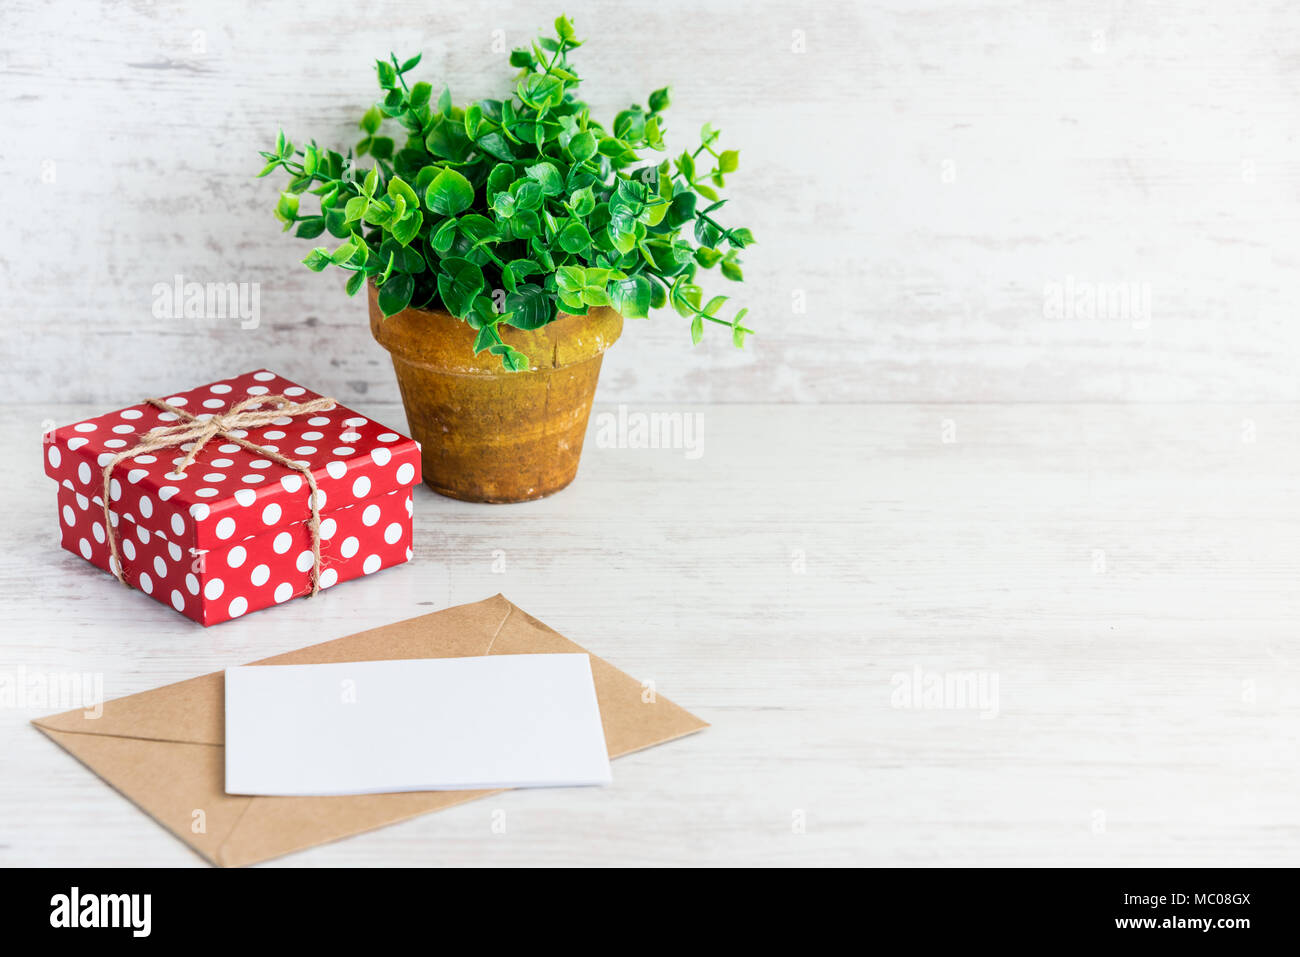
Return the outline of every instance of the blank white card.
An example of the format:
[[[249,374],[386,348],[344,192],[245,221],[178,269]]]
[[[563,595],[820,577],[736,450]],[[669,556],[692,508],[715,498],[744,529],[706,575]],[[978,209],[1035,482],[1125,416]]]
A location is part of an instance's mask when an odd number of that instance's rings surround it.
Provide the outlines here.
[[[588,654],[538,654],[298,665],[266,665],[230,668],[225,671],[226,793],[246,795],[339,795],[421,790],[447,790],[608,784],[612,778]]]

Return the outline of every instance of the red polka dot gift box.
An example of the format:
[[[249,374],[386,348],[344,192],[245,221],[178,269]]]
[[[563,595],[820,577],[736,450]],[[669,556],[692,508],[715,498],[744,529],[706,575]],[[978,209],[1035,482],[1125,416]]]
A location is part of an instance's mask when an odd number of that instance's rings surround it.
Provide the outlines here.
[[[133,406],[55,430],[45,437],[45,471],[57,482],[61,545],[133,587],[206,626],[319,591],[409,560],[412,554],[412,486],[421,481],[419,448],[414,441],[270,371],[260,370]]]

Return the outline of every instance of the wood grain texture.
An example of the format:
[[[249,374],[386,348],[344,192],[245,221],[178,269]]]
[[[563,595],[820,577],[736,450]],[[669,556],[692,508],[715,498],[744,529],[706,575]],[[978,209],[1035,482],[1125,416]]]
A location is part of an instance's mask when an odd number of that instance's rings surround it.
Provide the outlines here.
[[[1300,261],[1296,255],[1300,65],[1282,40],[1300,30],[1300,7],[1284,0],[1232,5],[1206,0],[1134,4],[921,0],[790,3],[577,0],[567,6],[589,44],[578,53],[592,103],[603,117],[665,83],[675,86],[668,142],[683,149],[703,121],[715,120],[743,157],[727,211],[758,234],[739,288],[759,335],[740,353],[720,334],[692,351],[684,324],[670,313],[634,324],[607,360],[601,395],[607,401],[779,402],[1173,400],[1262,401],[1299,399],[1300,328],[1290,314]],[[346,146],[372,94],[371,60],[390,51],[424,51],[423,75],[466,98],[501,93],[511,74],[492,44],[519,45],[555,16],[555,4],[515,0],[440,8],[415,0],[317,0],[310,11],[255,2],[8,0],[0,11],[0,100],[11,135],[0,149],[6,201],[0,205],[0,382],[10,398],[105,402],[264,364],[330,389],[342,399],[397,400],[386,358],[368,339],[364,303],[343,296],[341,276],[319,277],[298,264],[309,244],[282,237],[270,213],[277,187],[249,177],[276,130]],[[179,275],[197,281],[260,283],[261,326],[242,331],[233,320],[154,319],[152,286]],[[1055,314],[1047,290],[1069,282],[1144,289],[1150,316]]]
[[[57,548],[54,494],[37,457],[41,420],[74,421],[98,410],[88,405],[11,406],[0,411],[0,472],[8,519],[0,528],[0,672],[101,672],[111,698],[497,592],[713,724],[705,733],[616,761],[611,789],[512,792],[284,859],[283,865],[516,864],[892,864],[1279,865],[1292,863],[1300,824],[1300,656],[1293,645],[1300,606],[1300,520],[1296,513],[1300,409],[1284,404],[696,406],[665,410],[701,415],[700,450],[617,448],[597,431],[617,407],[598,407],[578,482],[553,498],[517,506],[471,506],[416,489],[416,560],[338,589],[204,631]],[[53,708],[0,708],[0,864],[199,864],[197,857],[26,724]],[[972,708],[911,709],[896,698],[896,675],[981,673],[998,681],[995,717]],[[361,401],[359,412],[399,426],[399,406]]]

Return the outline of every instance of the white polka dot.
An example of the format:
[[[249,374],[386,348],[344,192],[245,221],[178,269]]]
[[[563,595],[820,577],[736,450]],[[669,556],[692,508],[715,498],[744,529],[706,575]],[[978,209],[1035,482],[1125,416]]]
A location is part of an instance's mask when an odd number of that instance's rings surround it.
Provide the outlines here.
[[[138,409],[126,409],[120,412],[120,417],[133,420],[141,418],[143,416],[143,412]]]
[[[79,465],[77,474],[81,483],[86,484],[90,484],[92,472],[89,465],[83,462]]]
[[[306,431],[301,436],[302,439],[309,442],[318,440],[324,437],[323,433],[316,431]]]
[[[332,586],[338,582],[338,575],[335,569],[330,568],[323,570],[320,576],[319,581],[321,588],[327,588]]]
[[[273,550],[278,554],[283,554],[287,552],[292,545],[292,535],[286,531],[278,534],[273,541]]]
[[[139,503],[139,507],[142,517],[147,519],[152,517],[153,511],[153,507],[152,500],[147,496],[141,496]]]
[[[354,417],[350,417],[344,420],[343,424],[347,426],[358,427],[367,424],[368,420],[363,417],[355,416]]]
[[[98,466],[102,468],[106,467],[114,459],[114,455],[110,453],[102,453],[97,456],[96,461]]]
[[[214,601],[220,598],[224,591],[224,583],[222,579],[218,578],[212,578],[206,584],[203,589],[205,598]]]
[[[387,526],[384,532],[384,539],[387,544],[395,544],[401,539],[403,532],[402,524],[394,522]]]
[[[128,481],[133,484],[137,484],[142,479],[148,475],[148,471],[145,469],[133,469],[128,472],[127,477]]]
[[[274,599],[277,603],[281,603],[290,599],[293,595],[293,587],[289,582],[284,582],[276,586],[274,593]]]
[[[302,487],[303,481],[302,477],[297,474],[285,475],[280,479],[280,483],[285,490],[290,493],[295,493]]]
[[[204,475],[203,478],[204,482],[219,483],[225,480],[227,476],[223,473],[217,472],[212,472]]]
[[[348,536],[342,543],[340,547],[340,554],[345,558],[350,558],[356,554],[359,549],[359,540],[353,536]]]
[[[159,421],[170,422],[177,421],[179,417],[174,414],[169,412],[161,412],[158,416]]]
[[[197,497],[208,498],[213,498],[220,494],[218,489],[210,487],[204,487],[196,490],[195,494]]]
[[[153,565],[154,569],[159,578],[165,578],[168,570],[165,562],[160,555],[154,558]]]
[[[365,476],[360,476],[354,482],[352,488],[352,493],[355,498],[364,498],[369,494],[371,487],[371,483],[369,478]]]
[[[298,555],[295,563],[297,568],[301,572],[305,572],[312,568],[314,564],[314,558],[311,550],[304,550]]]
[[[325,507],[327,496],[323,490],[318,489],[316,492],[308,496],[308,503],[307,507],[311,509],[313,501],[318,512]]]
[[[70,505],[64,505],[62,513],[65,524],[69,527],[74,527],[76,518],[74,511]]]
[[[79,539],[79,549],[84,558],[88,560],[91,558],[92,548],[89,542],[84,538]]]
[[[341,479],[346,473],[347,469],[345,463],[338,461],[330,461],[326,466],[326,471],[329,477],[333,479]],[[86,476],[82,481],[89,481],[89,469],[83,465],[86,470]]]
[[[267,371],[259,371],[252,376],[255,380],[264,382],[273,380],[276,376],[274,374]]]
[[[328,416],[316,416],[309,419],[307,424],[314,426],[322,426],[327,425],[331,422]]]
[[[355,449],[350,447],[339,447],[332,450],[334,455],[345,456],[354,454]]]
[[[84,511],[88,509],[89,505],[89,499],[85,496],[79,493],[76,493],[75,498],[79,508]]]
[[[97,521],[92,524],[92,532],[95,539],[98,543],[104,543],[106,539],[106,533],[104,527],[100,522]]]
[[[209,516],[210,512],[209,506],[203,503],[198,503],[191,506],[189,510],[190,515],[197,521],[203,521]]]
[[[183,611],[185,606],[185,601],[184,597],[179,590],[174,589],[171,593],[171,603],[177,611]]]
[[[121,486],[117,479],[115,478],[110,481],[110,497],[114,502],[121,498],[122,491]]]
[[[294,421],[292,417],[286,416],[280,416],[272,420],[272,424],[283,426],[292,425]]]
[[[121,542],[123,552],[129,561],[134,561],[136,554],[135,543],[128,539],[126,539]]]
[[[227,458],[217,458],[210,463],[213,468],[227,468],[234,464],[234,460]]]
[[[137,525],[135,531],[136,536],[142,544],[148,544],[151,538],[151,533],[144,527],[140,525]]]
[[[227,555],[227,563],[230,568],[237,568],[243,565],[247,556],[247,550],[242,546],[236,545],[230,549]]]
[[[269,566],[265,564],[260,564],[253,569],[249,579],[253,585],[259,587],[265,584],[269,580],[270,574]]]
[[[215,394],[226,394],[232,391],[232,388],[229,384],[219,383],[211,386],[209,390]]]
[[[127,424],[120,424],[113,427],[112,432],[119,435],[126,434],[131,434],[136,430],[131,426]]]
[[[251,489],[242,488],[236,490],[233,497],[240,506],[246,507],[250,506],[256,501],[257,495],[255,491]]]
[[[173,396],[164,400],[169,405],[180,407],[188,404],[187,398],[180,396]]]
[[[152,455],[146,454],[144,455],[135,456],[134,461],[140,464],[154,464],[158,459]]]
[[[178,481],[187,479],[188,477],[185,473],[174,471],[166,473],[164,477],[170,481]]]
[[[306,390],[304,388],[297,386],[292,386],[283,390],[283,394],[287,396],[298,396],[304,394]]]
[[[371,554],[364,560],[363,567],[364,574],[371,574],[380,569],[382,563],[380,557],[375,554]]]
[[[363,524],[368,527],[374,526],[380,520],[381,514],[381,510],[377,504],[371,504],[364,509],[362,516]]]
[[[153,583],[151,578],[147,572],[140,572],[138,583],[141,590],[147,594],[151,594],[153,590]]]
[[[218,451],[223,453],[230,454],[236,453],[240,450],[241,446],[231,443],[227,443],[220,445]]]
[[[247,611],[248,605],[247,600],[241,596],[232,600],[228,607],[228,611],[231,618],[236,618],[241,616]]]
[[[86,433],[95,431],[97,427],[94,423],[87,422],[78,424],[75,427],[76,431]]]
[[[391,459],[391,451],[386,448],[375,448],[370,453],[370,457],[375,464],[382,467],[387,465]]]
[[[405,508],[406,512],[410,517],[413,513],[413,501],[411,496],[408,496],[405,501]]]
[[[377,436],[378,441],[389,443],[396,441],[401,437],[395,433],[387,432]]]
[[[180,561],[183,555],[182,549],[175,543],[168,543],[167,548],[168,552],[174,561]]]
[[[294,453],[297,455],[313,455],[317,450],[316,446],[307,445],[301,446],[294,449]]]
[[[229,435],[233,437],[243,439],[247,438],[248,432],[244,429],[230,430]]]
[[[193,595],[197,595],[199,592],[199,582],[197,577],[192,573],[188,573],[186,576],[185,582],[187,590]]]
[[[337,527],[334,519],[329,518],[322,521],[319,528],[319,533],[322,540],[327,541],[331,539],[335,533]]]
[[[270,430],[263,433],[263,438],[271,441],[282,439],[285,437],[286,433],[279,430]]]
[[[214,398],[210,399],[204,400],[203,405],[205,408],[214,409],[223,408],[226,404],[223,400]]]
[[[400,485],[408,485],[414,480],[415,472],[414,466],[410,463],[404,463],[398,469],[396,473],[396,479]]]
[[[250,474],[242,477],[241,481],[248,484],[257,484],[263,482],[265,478],[263,475]]]
[[[233,518],[228,516],[223,518],[217,523],[215,531],[217,537],[224,540],[229,538],[235,533],[236,524]]]
[[[282,508],[276,503],[271,503],[264,508],[262,514],[262,522],[268,526],[277,524],[280,520],[282,515]]]
[[[359,433],[353,432],[345,432],[340,435],[340,440],[345,443],[352,444],[358,442],[362,437]]]
[[[47,458],[51,467],[58,468],[61,462],[61,452],[57,446],[51,445],[48,450],[47,454]]]

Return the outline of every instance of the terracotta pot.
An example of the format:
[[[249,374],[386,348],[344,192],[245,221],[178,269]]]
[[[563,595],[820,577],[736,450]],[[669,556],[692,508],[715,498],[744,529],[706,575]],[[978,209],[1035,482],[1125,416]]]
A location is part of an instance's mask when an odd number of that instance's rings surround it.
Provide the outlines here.
[[[575,478],[603,354],[621,335],[623,318],[611,308],[593,309],[588,317],[563,314],[549,325],[533,331],[510,329],[504,337],[529,358],[530,368],[523,372],[505,372],[498,357],[487,352],[473,355],[474,331],[464,322],[442,311],[411,309],[383,318],[373,285],[368,288],[372,335],[391,355],[412,436],[421,444],[424,482],[436,491],[459,500],[495,503],[518,502],[541,498],[567,486]]]

